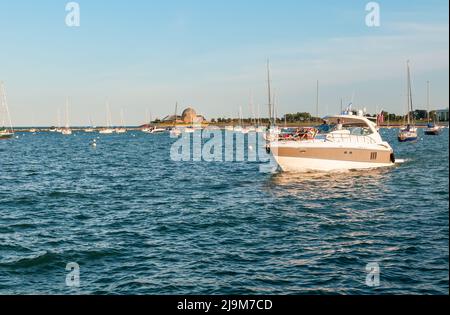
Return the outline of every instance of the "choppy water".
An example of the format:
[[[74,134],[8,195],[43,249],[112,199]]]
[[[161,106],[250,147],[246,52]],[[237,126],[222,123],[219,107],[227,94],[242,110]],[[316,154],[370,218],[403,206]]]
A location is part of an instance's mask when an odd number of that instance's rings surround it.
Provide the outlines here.
[[[100,136],[96,150],[88,144],[94,135],[80,133],[67,137],[57,134],[21,134],[18,140],[0,142],[0,294],[281,294],[449,294],[449,184],[448,129],[439,137],[425,137],[417,143],[400,144],[395,140],[396,130],[382,130],[394,148],[398,158],[407,159],[404,164],[390,169],[329,175],[276,175],[260,173],[257,163],[175,163],[170,160],[168,147],[174,140],[167,135],[147,135],[137,132],[124,135]],[[69,261],[80,264],[81,287],[72,289],[66,286],[66,265]],[[380,286],[375,288],[366,285],[366,263],[378,262],[381,270]]]

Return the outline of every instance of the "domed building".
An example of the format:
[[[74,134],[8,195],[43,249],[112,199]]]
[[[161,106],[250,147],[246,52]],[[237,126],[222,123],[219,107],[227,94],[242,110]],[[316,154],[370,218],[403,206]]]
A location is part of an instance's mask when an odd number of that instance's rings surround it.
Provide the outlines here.
[[[182,119],[184,123],[189,123],[196,122],[197,118],[197,114],[195,110],[194,109],[189,107],[190,108],[185,109],[182,114]]]
[[[206,121],[205,117],[201,115],[198,115],[194,109],[190,107],[188,107],[183,111],[181,116],[170,115],[165,117],[163,120],[165,122],[172,122],[189,124],[196,123],[202,123]]]

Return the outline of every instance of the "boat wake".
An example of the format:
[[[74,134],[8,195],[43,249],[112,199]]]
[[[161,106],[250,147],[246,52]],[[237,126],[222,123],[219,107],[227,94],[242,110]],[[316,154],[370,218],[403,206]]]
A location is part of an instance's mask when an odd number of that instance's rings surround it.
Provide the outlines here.
[[[405,163],[409,161],[408,159],[396,159],[395,162],[395,164],[401,164]]]

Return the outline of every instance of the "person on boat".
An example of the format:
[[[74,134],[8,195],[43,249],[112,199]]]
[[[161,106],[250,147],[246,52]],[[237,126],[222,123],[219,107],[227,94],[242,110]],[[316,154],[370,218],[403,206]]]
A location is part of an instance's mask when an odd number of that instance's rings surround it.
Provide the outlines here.
[[[323,121],[321,125],[317,127],[319,133],[324,134],[328,133],[330,130],[330,125],[326,122],[328,121],[324,120]]]

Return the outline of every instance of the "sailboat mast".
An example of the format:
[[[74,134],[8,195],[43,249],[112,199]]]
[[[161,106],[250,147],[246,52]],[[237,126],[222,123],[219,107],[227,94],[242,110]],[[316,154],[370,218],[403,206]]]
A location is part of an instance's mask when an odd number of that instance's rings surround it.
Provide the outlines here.
[[[430,83],[431,82],[427,81],[427,121],[430,122]]]
[[[270,67],[269,60],[267,60],[267,76],[268,94],[268,100],[269,118],[269,124],[272,125],[272,101],[271,90],[270,73]]]
[[[106,101],[106,126],[107,124],[106,128],[110,128],[110,124],[111,126],[109,111],[110,111],[109,107],[109,103],[110,102]]]
[[[66,101],[66,127],[68,130],[69,126],[69,100],[67,96]]]
[[[411,121],[410,120],[410,116],[411,98],[410,100],[411,94],[410,95],[411,90],[410,85],[411,85],[410,78],[409,61],[408,59],[407,64],[407,124],[409,125]]]
[[[319,116],[319,80],[317,80],[316,93],[316,117],[318,120]]]
[[[12,122],[11,119],[7,102],[6,92],[4,86],[3,81],[1,81],[0,84],[0,89],[1,97],[2,107],[4,107],[7,118],[9,125],[10,131],[13,132]],[[5,123],[3,120],[3,124]],[[1,107],[0,109],[1,111]]]
[[[122,108],[120,113],[121,115],[121,127],[125,127],[124,116],[124,112]]]
[[[177,101],[175,107],[174,122],[174,126],[176,126],[177,118],[178,104],[178,103]]]

